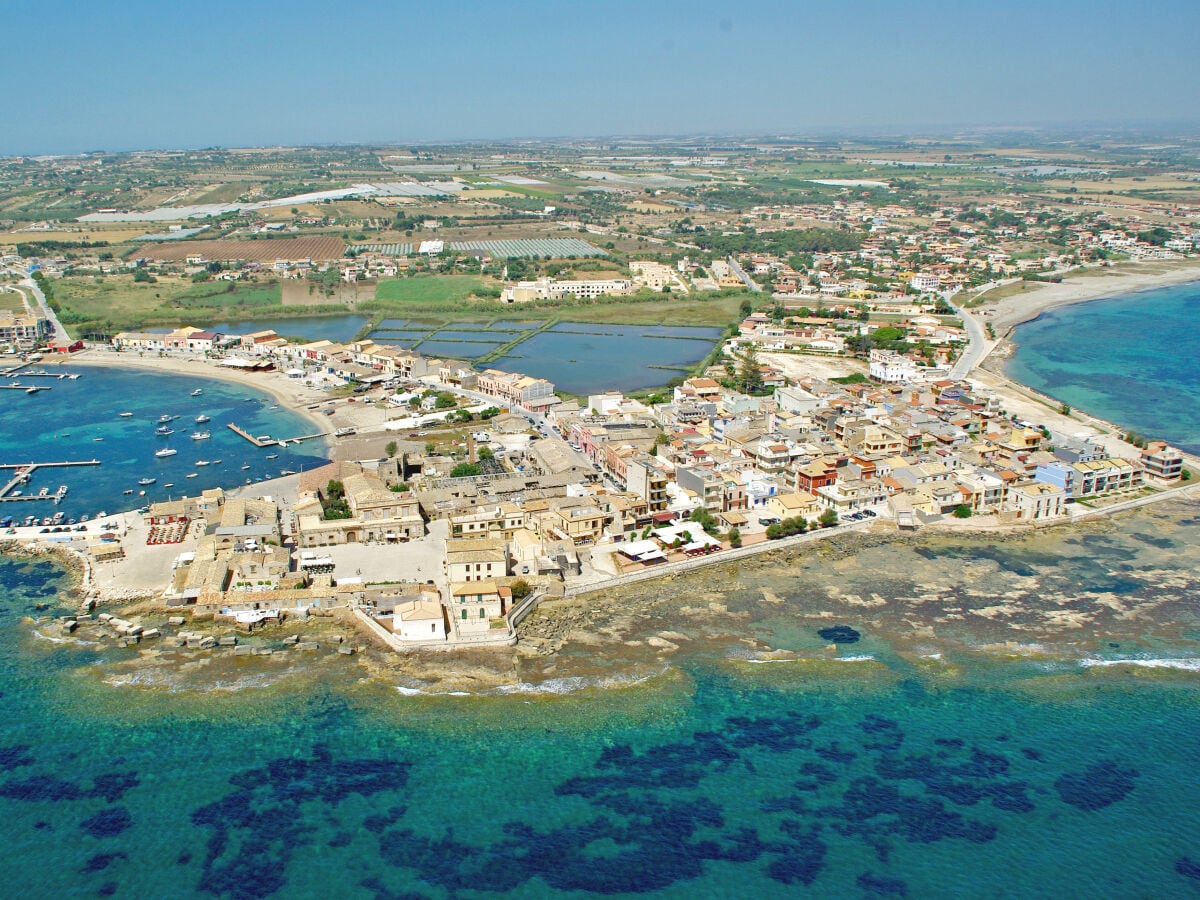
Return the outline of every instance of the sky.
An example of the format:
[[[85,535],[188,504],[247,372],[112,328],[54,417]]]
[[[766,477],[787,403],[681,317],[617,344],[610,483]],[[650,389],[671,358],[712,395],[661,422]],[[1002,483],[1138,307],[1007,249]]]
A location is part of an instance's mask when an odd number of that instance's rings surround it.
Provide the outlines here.
[[[1173,125],[1200,130],[1195,40],[1200,34],[1200,2],[1165,0],[1143,5],[1107,0],[1057,0],[858,2],[667,0],[528,0],[524,2],[248,0],[73,2],[4,3],[0,93],[5,99],[0,155],[326,143],[383,143],[625,135],[720,135],[926,133],[971,126]]]

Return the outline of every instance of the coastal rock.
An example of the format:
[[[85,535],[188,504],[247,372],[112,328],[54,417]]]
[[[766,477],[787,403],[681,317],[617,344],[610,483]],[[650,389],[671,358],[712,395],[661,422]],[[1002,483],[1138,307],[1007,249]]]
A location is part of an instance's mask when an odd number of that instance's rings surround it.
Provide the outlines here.
[[[232,635],[228,635],[220,638],[218,642],[219,646],[224,647],[236,647],[238,642],[237,637]]]
[[[143,639],[158,638],[162,635],[158,628],[153,628],[142,632],[141,636]]]
[[[320,646],[318,642],[312,641],[307,641],[298,643],[298,648],[303,651],[314,651],[318,650]]]
[[[252,655],[256,649],[248,646],[238,646],[234,648],[234,656],[247,656]]]
[[[352,655],[356,652],[354,648],[350,646],[342,644],[344,645],[338,647],[339,654],[346,655]]]
[[[168,626],[175,627],[183,626],[186,622],[186,618],[182,616],[172,616],[168,618]]]
[[[197,646],[201,649],[210,649],[217,646],[217,642],[215,638],[211,636],[205,636],[199,641]]]

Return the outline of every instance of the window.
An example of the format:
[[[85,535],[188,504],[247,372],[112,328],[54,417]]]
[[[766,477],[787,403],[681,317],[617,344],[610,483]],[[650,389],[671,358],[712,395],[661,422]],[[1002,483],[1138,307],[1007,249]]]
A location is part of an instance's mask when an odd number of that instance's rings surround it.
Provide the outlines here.
[[[464,607],[461,612],[461,616],[463,620],[466,620],[468,616],[467,610]]]
[[[436,633],[436,623],[431,623],[431,632]]]
[[[479,618],[482,619],[486,618],[486,612],[485,610],[482,606],[479,610]]]

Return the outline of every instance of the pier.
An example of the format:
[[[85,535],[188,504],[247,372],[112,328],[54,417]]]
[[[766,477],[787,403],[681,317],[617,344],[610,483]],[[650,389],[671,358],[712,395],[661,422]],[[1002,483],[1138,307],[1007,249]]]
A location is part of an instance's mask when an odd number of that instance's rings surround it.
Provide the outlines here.
[[[34,394],[42,391],[46,391],[52,389],[48,386],[33,386],[23,385],[19,383],[14,383],[7,385],[0,385],[0,389],[19,390],[29,394]]]
[[[276,446],[285,447],[289,444],[328,436],[330,432],[324,432],[282,439],[277,439],[267,435],[257,437],[252,435],[233,423],[228,423],[227,427],[259,448]]]
[[[48,488],[43,488],[38,494],[27,496],[11,496],[12,492],[20,485],[28,482],[35,471],[42,468],[55,468],[89,466],[97,466],[101,464],[99,460],[31,463],[0,464],[0,470],[15,470],[14,476],[0,488],[0,502],[12,502],[46,500],[52,500],[56,503],[60,502],[67,493],[66,485],[60,486],[56,492],[51,493]]]

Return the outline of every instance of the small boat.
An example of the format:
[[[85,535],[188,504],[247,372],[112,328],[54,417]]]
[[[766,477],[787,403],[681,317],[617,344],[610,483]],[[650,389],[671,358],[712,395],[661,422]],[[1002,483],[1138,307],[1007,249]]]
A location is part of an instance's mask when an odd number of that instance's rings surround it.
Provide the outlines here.
[[[250,484],[252,483],[252,479],[248,477],[245,480],[245,484],[249,485]]]
[[[132,412],[125,411],[127,412],[123,412],[119,413],[119,416],[125,418],[134,416]]]
[[[250,465],[246,464],[248,465],[243,465],[239,468],[244,471],[250,469]]]
[[[131,495],[135,492],[131,489],[128,489],[123,491],[124,496],[125,495]]]
[[[195,462],[195,466],[199,467],[206,466],[210,465],[210,461],[206,460],[199,460]]]
[[[145,496],[146,492],[144,489],[138,491],[138,495],[141,496]]]
[[[191,392],[191,396],[196,397],[196,396],[200,396],[202,393],[202,389],[197,388]]]
[[[155,452],[155,456],[159,458],[164,458],[176,455],[178,451],[172,448],[163,448]]]
[[[202,413],[201,415],[197,416],[194,420],[196,424],[203,424],[211,421],[211,417]]]
[[[266,456],[266,459],[271,460],[277,459],[278,458],[278,454],[270,454]]]
[[[208,440],[211,436],[210,432],[206,431],[199,431],[192,433],[190,436],[193,441]]]
[[[101,442],[105,439],[102,437],[96,437],[92,439],[95,442]]]
[[[287,469],[281,469],[280,472],[280,476],[283,477],[294,475],[297,473],[293,470]]]
[[[165,425],[164,425],[157,428],[155,433],[160,436],[168,436],[174,433],[174,429],[172,429]]]
[[[147,486],[155,483],[157,479],[153,477],[143,477],[138,480],[138,484],[143,486]]]
[[[218,465],[222,463],[222,459],[216,459],[212,461],[213,466],[214,465]]]
[[[163,487],[168,489],[174,487],[174,483],[166,483]]]
[[[163,424],[167,423],[172,421],[172,416],[168,414],[163,414],[157,419],[158,423]]]
[[[188,474],[185,477],[189,479],[198,477],[198,473],[193,472]]]

